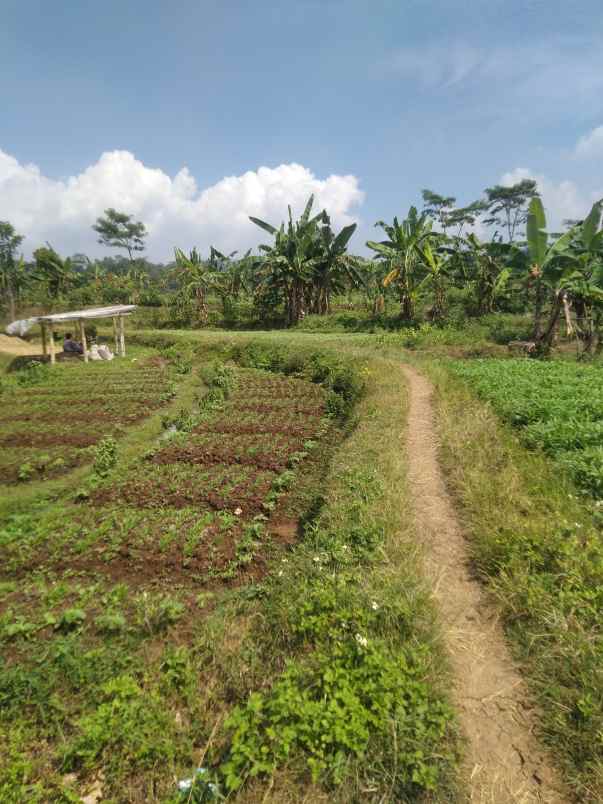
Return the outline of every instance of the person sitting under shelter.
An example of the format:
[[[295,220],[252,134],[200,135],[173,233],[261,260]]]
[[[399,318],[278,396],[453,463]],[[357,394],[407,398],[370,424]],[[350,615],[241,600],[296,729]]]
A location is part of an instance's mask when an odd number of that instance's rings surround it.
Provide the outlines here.
[[[66,333],[63,344],[63,350],[65,353],[78,354],[83,354],[83,349],[82,345],[78,342],[72,339],[72,333]]]

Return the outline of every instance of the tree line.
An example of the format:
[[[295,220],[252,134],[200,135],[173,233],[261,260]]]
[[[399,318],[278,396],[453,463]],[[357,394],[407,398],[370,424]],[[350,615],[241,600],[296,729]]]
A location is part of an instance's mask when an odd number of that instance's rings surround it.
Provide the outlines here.
[[[231,317],[241,297],[249,301],[261,322],[281,318],[287,326],[294,326],[307,315],[328,315],[334,298],[355,292],[378,318],[395,299],[399,325],[416,323],[419,313],[435,324],[448,323],[451,308],[461,300],[466,314],[478,316],[501,310],[531,312],[533,323],[531,335],[537,351],[548,351],[560,319],[565,320],[568,333],[577,336],[588,354],[603,342],[601,335],[603,300],[603,234],[601,228],[601,202],[596,203],[584,221],[564,221],[564,233],[549,233],[536,182],[527,178],[513,185],[487,187],[482,198],[461,208],[454,198],[424,188],[422,209],[412,206],[404,218],[376,222],[383,238],[365,243],[374,255],[372,259],[352,254],[348,247],[357,227],[355,223],[336,231],[326,210],[314,210],[314,197],[310,197],[301,216],[295,219],[289,207],[287,220],[277,225],[251,217],[251,221],[270,237],[254,254],[223,253],[212,245],[206,258],[196,247],[187,253],[177,247],[170,265],[154,265],[143,257],[147,232],[144,223],[110,207],[92,226],[102,245],[122,251],[122,256],[93,260],[81,254],[63,258],[48,244],[35,250],[31,262],[18,255],[23,239],[9,222],[0,222],[0,294],[10,317],[15,317],[18,304],[35,296],[84,304],[126,302],[151,305],[169,304],[182,324],[207,325],[210,299],[219,301],[225,318]]]

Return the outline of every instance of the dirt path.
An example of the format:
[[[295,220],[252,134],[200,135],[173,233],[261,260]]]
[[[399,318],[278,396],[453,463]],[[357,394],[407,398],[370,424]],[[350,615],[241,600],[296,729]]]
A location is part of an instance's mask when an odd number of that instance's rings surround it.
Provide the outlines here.
[[[0,353],[17,356],[37,355],[41,355],[42,351],[41,345],[27,342],[16,336],[10,336],[0,333]]]
[[[410,481],[418,536],[426,546],[425,567],[443,623],[446,645],[455,677],[453,696],[467,743],[466,758],[467,800],[478,804],[506,804],[540,802],[559,804],[568,800],[555,772],[532,734],[534,715],[522,680],[510,657],[495,608],[488,601],[478,581],[472,576],[466,544],[438,462],[431,384],[412,367],[403,367],[409,383],[410,401],[407,443]]]

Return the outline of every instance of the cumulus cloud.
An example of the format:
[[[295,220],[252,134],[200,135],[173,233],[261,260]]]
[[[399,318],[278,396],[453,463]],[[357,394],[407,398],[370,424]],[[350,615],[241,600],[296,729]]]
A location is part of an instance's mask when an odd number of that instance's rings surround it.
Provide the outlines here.
[[[603,157],[603,125],[597,127],[579,139],[575,147],[574,156],[578,158],[588,158]]]
[[[579,219],[585,217],[594,202],[603,198],[603,187],[597,190],[587,190],[571,180],[562,180],[557,182],[541,174],[536,173],[526,168],[517,168],[502,175],[500,183],[504,186],[509,186],[525,179],[532,179],[536,180],[543,202],[547,216],[547,228],[551,231],[558,231],[562,229],[563,219]]]
[[[277,224],[286,216],[288,203],[296,213],[301,211],[310,194],[315,194],[317,208],[327,208],[336,227],[355,221],[354,210],[365,198],[354,175],[333,175],[320,180],[307,167],[294,163],[262,168],[226,178],[202,190],[185,166],[172,178],[160,169],[148,167],[128,151],[104,152],[97,162],[78,174],[61,181],[45,177],[35,164],[20,164],[15,158],[0,150],[0,220],[10,220],[19,232],[26,235],[26,253],[48,240],[60,253],[68,254],[80,251],[90,254],[108,253],[97,242],[91,226],[104,209],[111,206],[128,213],[145,223],[148,230],[147,253],[152,260],[171,260],[174,245],[186,249],[196,245],[206,252],[211,244],[224,251],[243,250],[264,241],[267,236],[248,220],[249,214]]]

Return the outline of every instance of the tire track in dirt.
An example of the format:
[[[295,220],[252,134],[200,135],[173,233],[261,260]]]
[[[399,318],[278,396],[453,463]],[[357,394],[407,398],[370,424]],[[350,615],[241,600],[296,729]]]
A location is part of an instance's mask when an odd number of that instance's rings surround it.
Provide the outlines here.
[[[409,386],[410,401],[407,440],[409,475],[417,533],[425,548],[424,565],[442,621],[445,642],[454,675],[454,687],[452,694],[466,742],[465,771],[467,800],[476,804],[564,804],[569,798],[533,733],[537,713],[530,701],[525,685],[511,658],[496,611],[472,573],[467,547],[450,496],[447,491],[438,459],[431,384],[412,367],[404,366]]]

